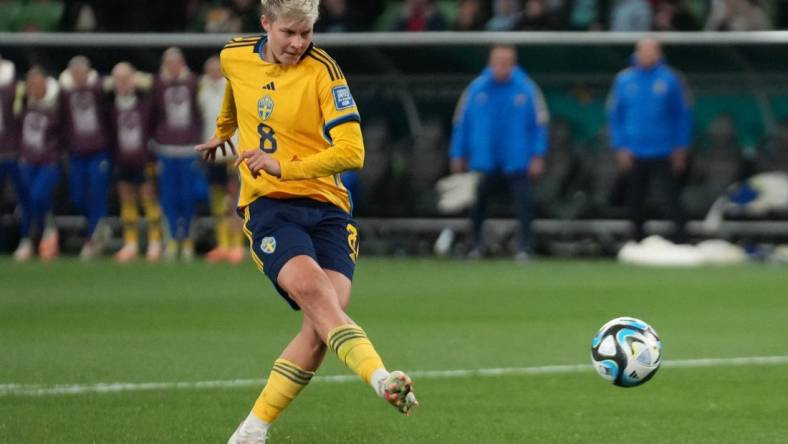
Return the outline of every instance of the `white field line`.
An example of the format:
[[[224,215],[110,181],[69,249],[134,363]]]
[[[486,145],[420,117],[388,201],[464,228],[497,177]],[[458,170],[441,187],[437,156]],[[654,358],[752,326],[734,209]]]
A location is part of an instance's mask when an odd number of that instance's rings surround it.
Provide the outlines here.
[[[265,384],[266,379],[234,379],[224,380],[181,382],[111,383],[57,385],[25,384],[0,384],[0,397],[18,396],[35,397],[65,395],[96,394],[141,391],[188,390],[247,387],[259,387]],[[589,372],[593,371],[591,364],[577,364],[573,365],[558,365],[527,367],[412,371],[407,373],[414,379],[429,379],[539,375],[550,375]],[[707,367],[788,365],[788,356],[717,358],[663,361],[663,366],[674,368],[694,368]],[[316,376],[312,382],[325,383],[345,383],[358,381],[358,377],[354,375]]]

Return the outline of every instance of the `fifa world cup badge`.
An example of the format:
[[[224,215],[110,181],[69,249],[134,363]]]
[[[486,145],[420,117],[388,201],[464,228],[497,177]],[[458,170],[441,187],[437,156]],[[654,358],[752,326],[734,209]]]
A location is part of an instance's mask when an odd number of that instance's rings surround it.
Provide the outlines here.
[[[348,87],[344,85],[340,85],[333,88],[332,92],[333,92],[334,101],[336,110],[339,111],[354,107],[355,103],[353,98]]]

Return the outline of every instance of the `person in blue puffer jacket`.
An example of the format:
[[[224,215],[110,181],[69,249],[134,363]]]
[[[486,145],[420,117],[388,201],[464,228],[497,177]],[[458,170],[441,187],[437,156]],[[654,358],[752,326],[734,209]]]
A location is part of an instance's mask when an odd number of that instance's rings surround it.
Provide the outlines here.
[[[608,111],[610,142],[616,153],[617,162],[621,171],[627,175],[627,198],[635,239],[639,241],[644,239],[645,203],[649,186],[653,180],[664,190],[669,199],[671,218],[675,226],[674,240],[683,243],[686,239],[685,229],[686,216],[679,199],[679,178],[686,168],[688,152],[692,136],[692,116],[689,90],[681,75],[667,65],[664,59],[660,43],[654,38],[648,37],[638,41],[631,66],[617,74],[608,101]]]
[[[488,67],[467,88],[457,106],[450,150],[450,165],[453,173],[469,170],[481,173],[476,204],[471,214],[475,244],[469,256],[480,257],[483,251],[482,226],[487,210],[487,202],[499,182],[507,182],[513,199],[520,224],[520,236],[515,259],[528,259],[529,235],[532,216],[531,181],[541,176],[544,166],[543,158],[547,149],[549,114],[540,89],[517,63],[517,52],[514,46],[496,45],[490,52]]]

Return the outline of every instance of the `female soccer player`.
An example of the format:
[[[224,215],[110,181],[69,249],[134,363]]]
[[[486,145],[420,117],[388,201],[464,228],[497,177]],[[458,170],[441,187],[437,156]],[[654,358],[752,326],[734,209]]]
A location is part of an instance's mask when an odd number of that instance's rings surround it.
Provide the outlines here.
[[[161,70],[154,80],[152,93],[153,103],[151,111],[153,124],[152,135],[155,142],[159,168],[158,182],[160,203],[166,219],[169,236],[164,254],[166,260],[171,261],[176,258],[180,249],[181,258],[186,261],[193,261],[195,253],[191,227],[195,209],[200,198],[198,189],[205,188],[205,182],[197,156],[191,148],[201,140],[201,119],[197,99],[198,78],[190,70],[180,49],[173,47],[166,49],[162,56]]]
[[[110,140],[106,121],[107,111],[102,88],[102,80],[96,71],[92,69],[90,59],[80,55],[72,58],[69,62],[68,67],[60,76],[61,93],[60,113],[63,120],[63,142],[68,153],[68,170],[69,192],[73,204],[87,220],[86,240],[80,253],[81,260],[93,260],[102,253],[104,248],[99,224],[106,215],[111,173],[109,144]]]
[[[210,187],[210,206],[212,215],[214,219],[214,229],[217,246],[205,255],[205,260],[211,263],[226,261],[236,265],[242,263],[245,257],[245,241],[242,229],[242,222],[235,214],[235,205],[237,201],[240,184],[236,168],[231,165],[232,156],[217,157],[216,161],[207,165],[206,174]],[[204,73],[200,81],[198,96],[203,122],[203,129],[204,139],[210,139],[216,131],[216,117],[221,110],[227,80],[222,73],[219,56],[212,56],[204,62]]]
[[[42,261],[52,261],[58,254],[58,233],[55,225],[46,221],[52,207],[52,195],[60,177],[61,138],[62,124],[59,111],[59,90],[57,81],[47,75],[42,68],[34,66],[27,72],[21,116],[20,147],[20,171],[23,187],[20,196],[22,203],[22,218],[20,232],[20,244],[15,254],[15,259],[23,262],[29,260],[33,253],[32,240],[32,228],[36,227],[43,231],[38,251]]]
[[[294,309],[304,311],[302,328],[275,362],[267,383],[252,410],[230,439],[229,443],[260,443],[266,441],[268,428],[310,380],[320,365],[328,347],[381,396],[403,413],[408,414],[417,404],[410,379],[400,371],[388,372],[365,332],[344,311],[350,297],[352,277],[358,252],[357,227],[351,216],[350,197],[339,176],[342,171],[363,167],[364,150],[358,111],[341,69],[325,52],[312,44],[313,27],[318,15],[319,0],[262,0],[264,37],[232,39],[221,52],[221,65],[228,82],[214,138],[195,148],[209,158],[215,156],[217,147],[222,149],[238,127],[240,134],[240,155],[238,159],[242,183],[238,206],[244,216],[246,233],[251,242],[252,256],[260,271],[266,274],[279,292]]]
[[[139,253],[138,231],[139,203],[142,204],[147,222],[147,261],[156,262],[160,259],[162,248],[161,211],[158,201],[155,184],[153,157],[148,148],[150,140],[150,100],[137,82],[138,75],[136,69],[129,62],[120,62],[112,69],[113,91],[111,119],[112,137],[118,178],[117,189],[120,206],[120,215],[123,226],[124,245],[114,256],[119,263],[127,263],[135,259]]]

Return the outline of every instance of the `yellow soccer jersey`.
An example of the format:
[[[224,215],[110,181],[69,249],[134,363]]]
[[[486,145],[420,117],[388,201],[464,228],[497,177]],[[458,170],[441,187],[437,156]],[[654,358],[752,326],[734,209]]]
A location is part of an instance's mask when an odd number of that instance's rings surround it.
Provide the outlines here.
[[[282,198],[304,197],[334,204],[349,213],[352,209],[351,199],[339,176],[342,171],[359,168],[363,165],[364,149],[360,126],[360,115],[343,74],[335,61],[319,48],[311,45],[297,65],[289,66],[264,61],[263,50],[267,37],[257,37],[232,39],[223,49],[220,56],[222,69],[228,80],[221,112],[217,118],[216,137],[227,140],[238,128],[240,134],[239,151],[261,149],[275,157],[280,163],[282,170],[281,179],[262,173],[255,179],[244,163],[240,166],[241,188],[238,206],[245,207],[259,197]]]

